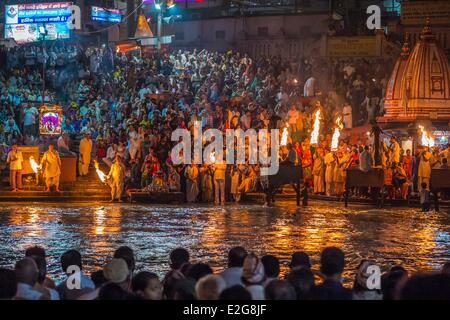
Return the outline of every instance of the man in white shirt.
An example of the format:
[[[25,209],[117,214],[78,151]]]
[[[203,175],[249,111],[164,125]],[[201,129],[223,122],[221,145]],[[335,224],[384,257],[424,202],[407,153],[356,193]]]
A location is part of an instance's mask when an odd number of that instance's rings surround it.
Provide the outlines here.
[[[15,133],[20,134],[20,131],[13,117],[9,117],[9,119],[5,122],[4,129],[3,128],[4,133]]]
[[[102,159],[104,163],[105,163],[110,167],[115,160],[117,152],[117,144],[113,143],[107,150],[107,153],[105,158]]]
[[[67,154],[76,155],[75,153],[70,151],[69,147],[69,143],[70,139],[68,134],[67,132],[63,132],[61,136],[58,138],[57,142],[58,152],[60,153]]]
[[[22,187],[22,177],[23,161],[23,157],[21,151],[19,151],[16,144],[13,143],[11,151],[7,154],[7,162],[10,167],[10,181],[11,187],[13,192],[17,191],[21,191]]]
[[[56,289],[58,292],[62,300],[74,300],[78,299],[81,295],[87,294],[95,290],[95,286],[92,280],[83,273],[82,266],[82,258],[80,253],[76,250],[67,250],[61,257],[60,260],[62,269],[66,276],[62,283],[59,284]],[[73,285],[78,283],[78,286]]]
[[[241,281],[244,260],[247,255],[247,251],[242,247],[233,247],[228,253],[228,268],[222,271],[219,275],[225,280],[227,288],[231,287],[235,285],[239,285],[243,286],[242,279]]]
[[[317,81],[314,77],[311,77],[307,79],[304,86],[304,96],[307,97],[313,97],[315,96]]]
[[[349,103],[345,103],[343,109],[343,117],[344,127],[347,129],[351,129],[352,127],[352,108],[350,104]]]
[[[34,289],[34,287],[37,281],[39,273],[38,268],[34,260],[30,258],[25,258],[18,261],[15,265],[15,272],[17,280],[17,292],[15,298],[17,300],[40,300],[44,298],[42,293]]]
[[[128,146],[129,150],[129,153],[131,160],[135,160],[139,155],[139,154],[144,136],[141,128],[140,128],[138,133],[133,126],[130,127],[129,138]]]
[[[372,157],[369,151],[369,146],[365,145],[364,150],[360,155],[359,168],[361,171],[366,172],[370,171],[372,168]]]

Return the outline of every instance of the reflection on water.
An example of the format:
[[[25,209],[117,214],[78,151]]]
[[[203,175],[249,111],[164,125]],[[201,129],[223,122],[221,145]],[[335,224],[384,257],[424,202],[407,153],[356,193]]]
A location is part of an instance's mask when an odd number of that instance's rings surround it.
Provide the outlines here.
[[[342,248],[346,254],[347,266],[344,276],[347,284],[351,283],[355,268],[363,257],[376,260],[384,270],[395,264],[401,264],[410,270],[436,270],[450,258],[450,216],[445,213],[422,213],[415,209],[377,209],[360,206],[346,209],[339,203],[314,203],[299,212],[292,203],[278,203],[276,207],[268,208],[257,205],[231,205],[220,208],[208,206],[148,206],[121,204],[7,204],[0,207],[0,266],[13,267],[14,262],[22,256],[26,248],[32,245],[40,245],[46,247],[49,258],[49,272],[58,280],[61,276],[59,257],[64,251],[73,248],[80,250],[84,256],[87,272],[100,268],[118,246],[127,244],[135,250],[137,257],[137,269],[146,269],[162,274],[168,270],[168,255],[171,249],[181,246],[189,249],[194,261],[209,262],[216,271],[226,266],[226,253],[232,246],[241,245],[259,254],[269,253],[278,256],[283,263],[282,272],[286,273],[291,253],[298,250],[306,251],[311,257],[314,269],[318,270],[319,252],[328,245]]]

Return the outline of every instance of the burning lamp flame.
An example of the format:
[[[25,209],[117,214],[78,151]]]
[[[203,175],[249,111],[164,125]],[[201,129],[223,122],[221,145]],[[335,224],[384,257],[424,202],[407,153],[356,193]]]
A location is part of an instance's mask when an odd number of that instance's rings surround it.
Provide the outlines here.
[[[343,124],[342,124],[340,116],[338,116],[338,117],[336,120],[336,125],[332,138],[331,147],[331,151],[336,151],[338,148],[340,134],[340,130],[344,129],[343,128]]]
[[[99,165],[97,161],[95,159],[94,162],[94,166],[96,170],[96,172],[98,176],[102,183],[103,181],[103,184],[106,180],[107,175],[104,173],[99,169]]]
[[[433,138],[432,137],[428,135],[427,131],[425,130],[423,126],[419,125],[419,129],[421,130],[422,137],[421,135],[421,144],[424,146],[433,147],[435,146],[435,142]]]
[[[318,142],[319,133],[320,129],[320,109],[316,111],[315,115],[315,119],[314,123],[313,130],[311,133],[311,134],[310,144],[317,144]]]
[[[286,126],[283,130],[280,144],[281,146],[285,146],[287,145],[288,135],[288,123],[286,123]]]
[[[30,156],[29,158],[29,162],[32,169],[34,173],[38,173],[38,172],[40,168],[40,167],[35,160],[33,156]]]

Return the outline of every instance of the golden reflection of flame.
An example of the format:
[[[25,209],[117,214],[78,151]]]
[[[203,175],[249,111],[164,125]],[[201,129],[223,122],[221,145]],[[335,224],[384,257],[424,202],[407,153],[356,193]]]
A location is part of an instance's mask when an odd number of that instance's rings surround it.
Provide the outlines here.
[[[16,231],[11,232],[11,237],[39,237],[44,236],[48,233],[42,229],[42,219],[47,217],[45,215],[41,215],[41,213],[37,208],[31,207],[21,207],[20,209],[12,211],[14,212],[10,216],[10,225],[25,225]],[[44,210],[42,213],[45,213]]]
[[[436,250],[437,245],[435,237],[437,230],[428,224],[421,224],[416,225],[414,220],[402,219],[398,223],[390,224],[386,224],[380,237],[384,239],[385,245],[377,248],[380,254],[393,256],[392,265],[397,264],[405,265],[404,261],[405,257],[414,261],[414,270],[433,270],[431,263],[433,259],[430,258],[431,253]],[[404,239],[408,239],[408,242],[416,244],[413,247],[405,248]],[[425,257],[422,259],[418,259],[418,257]],[[404,225],[399,228],[399,224]],[[422,228],[416,228],[420,225]]]
[[[107,208],[103,207],[99,207],[95,208],[93,218],[93,224],[90,233],[95,236],[99,236],[115,234],[119,233],[121,228],[120,223],[121,225],[121,214],[120,207],[116,206],[112,206]]]
[[[105,227],[104,228],[105,214],[105,210],[102,208],[97,208],[94,213],[94,223],[95,227],[94,232],[95,235],[103,235]]]

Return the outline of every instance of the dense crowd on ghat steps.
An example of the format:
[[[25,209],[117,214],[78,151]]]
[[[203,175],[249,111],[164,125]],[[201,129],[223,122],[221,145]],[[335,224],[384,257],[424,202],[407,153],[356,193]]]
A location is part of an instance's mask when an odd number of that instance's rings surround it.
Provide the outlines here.
[[[150,271],[135,271],[135,256],[133,250],[126,246],[120,247],[111,255],[102,268],[88,275],[83,272],[82,255],[76,250],[67,250],[60,258],[60,266],[65,278],[59,283],[55,283],[47,273],[45,248],[35,246],[27,249],[23,258],[16,262],[13,270],[0,267],[0,299],[31,300],[199,300],[373,300],[450,299],[450,263],[444,264],[441,270],[431,273],[412,273],[400,266],[395,266],[383,273],[373,260],[362,260],[356,270],[353,285],[349,288],[342,285],[341,275],[345,268],[345,254],[337,247],[327,247],[320,253],[320,271],[312,271],[309,256],[304,252],[294,252],[289,265],[290,269],[286,276],[280,277],[280,263],[276,256],[268,255],[260,257],[242,247],[234,247],[228,253],[228,264],[222,271],[214,273],[208,264],[192,261],[187,250],[183,248],[176,248],[170,252],[169,261],[170,269],[162,278]]]
[[[175,142],[170,141],[171,133],[178,128],[193,130],[195,121],[201,121],[203,130],[210,128],[227,129],[281,129],[288,127],[287,144],[280,149],[281,162],[301,165],[304,176],[314,193],[341,196],[344,191],[345,169],[351,166],[358,166],[363,170],[370,170],[373,164],[374,146],[361,143],[350,144],[348,140],[340,139],[338,149],[329,151],[337,117],[342,118],[345,129],[371,122],[383,113],[383,99],[393,59],[322,59],[316,55],[286,61],[279,56],[253,57],[233,51],[222,53],[201,50],[164,52],[143,56],[137,54],[115,52],[109,46],[83,47],[79,45],[55,43],[44,52],[40,46],[30,45],[0,51],[0,170],[11,170],[11,185],[13,192],[21,189],[20,158],[14,150],[13,145],[38,145],[44,152],[49,142],[47,137],[38,135],[38,107],[43,101],[60,105],[63,109],[63,133],[54,145],[60,154],[77,154],[79,159],[79,175],[86,175],[93,158],[111,167],[109,174],[113,200],[126,189],[139,189],[163,191],[182,191],[189,202],[200,201],[221,203],[225,201],[239,201],[242,193],[257,190],[259,186],[259,165],[174,165],[170,156],[170,151]],[[423,190],[422,198],[427,202],[431,167],[448,168],[449,146],[413,150],[402,150],[394,136],[390,141],[383,143],[382,164],[385,171],[385,182],[390,198],[406,198],[410,191],[418,194]],[[311,145],[310,140],[315,111],[321,109],[321,128],[317,143]],[[46,63],[46,92],[42,94],[42,64]],[[367,196],[367,190],[353,190],[353,196]],[[49,181],[54,184],[59,188],[57,181]]]

